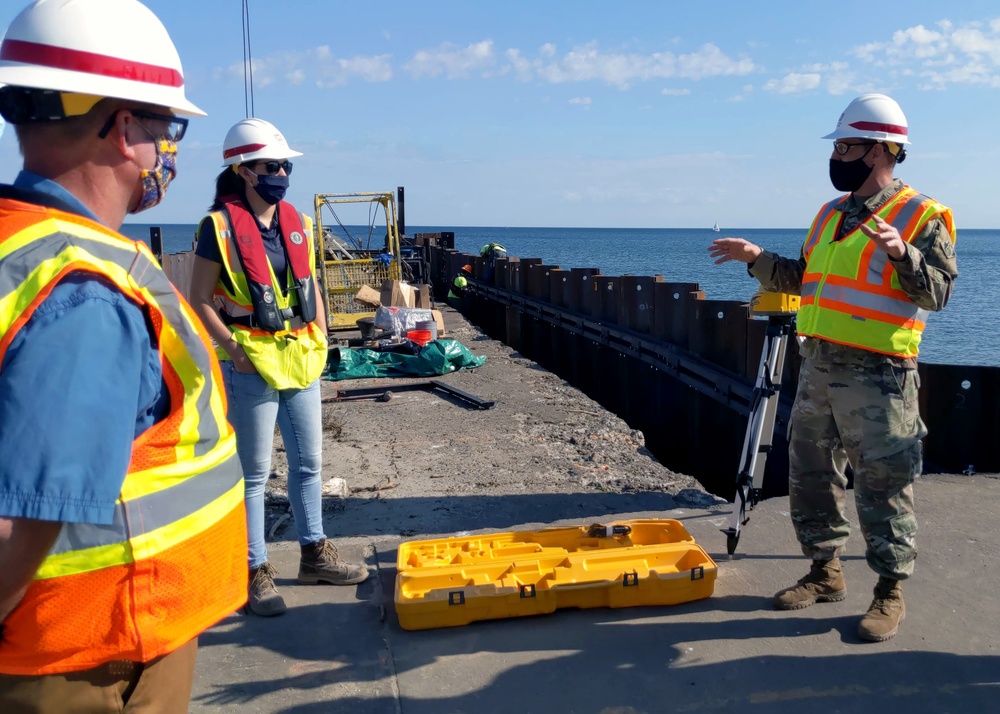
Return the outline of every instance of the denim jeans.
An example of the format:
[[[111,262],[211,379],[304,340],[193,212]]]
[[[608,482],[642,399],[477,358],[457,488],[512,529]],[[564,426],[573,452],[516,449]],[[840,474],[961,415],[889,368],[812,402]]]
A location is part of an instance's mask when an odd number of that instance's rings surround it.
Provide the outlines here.
[[[322,410],[320,385],[318,380],[301,390],[277,390],[268,385],[260,375],[239,373],[228,359],[221,364],[229,402],[228,417],[236,433],[238,454],[244,471],[249,550],[249,567],[255,568],[267,561],[264,527],[264,492],[271,468],[275,422],[279,427],[284,443],[288,464],[288,495],[300,546],[323,540],[321,480],[322,454]]]

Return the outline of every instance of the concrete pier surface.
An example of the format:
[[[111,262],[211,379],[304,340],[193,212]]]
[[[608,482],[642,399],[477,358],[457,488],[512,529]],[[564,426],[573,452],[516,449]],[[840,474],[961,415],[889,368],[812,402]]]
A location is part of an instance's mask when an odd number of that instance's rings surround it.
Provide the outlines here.
[[[734,558],[726,555],[724,528],[730,507],[655,461],[644,448],[642,436],[563,381],[487,338],[450,311],[446,316],[450,333],[488,361],[482,368],[441,378],[461,389],[498,402],[492,410],[473,412],[430,391],[400,392],[387,402],[334,402],[336,383],[324,383],[327,436],[324,479],[343,478],[339,495],[325,500],[326,530],[345,557],[367,561],[371,576],[357,587],[296,585],[299,549],[283,497],[282,451],[278,438],[268,520],[270,558],[279,572],[278,586],[290,609],[272,620],[235,614],[202,635],[191,712],[392,714],[652,714],[656,712],[995,712],[1000,691],[1000,598],[995,594],[1000,553],[996,524],[1000,484],[995,475],[927,475],[916,483],[919,555],[915,576],[903,585],[908,615],[895,639],[878,644],[859,641],[855,625],[869,604],[876,577],[864,562],[862,538],[856,526],[845,559],[848,599],[792,612],[774,611],[769,597],[808,571],[791,529],[787,498],[768,499],[753,510]],[[466,533],[524,530],[634,518],[677,518],[719,565],[715,593],[708,599],[676,606],[621,609],[562,610],[551,615],[475,623],[464,627],[408,632],[399,627],[393,607],[396,549],[402,541]],[[400,379],[344,382],[343,387],[398,384]]]

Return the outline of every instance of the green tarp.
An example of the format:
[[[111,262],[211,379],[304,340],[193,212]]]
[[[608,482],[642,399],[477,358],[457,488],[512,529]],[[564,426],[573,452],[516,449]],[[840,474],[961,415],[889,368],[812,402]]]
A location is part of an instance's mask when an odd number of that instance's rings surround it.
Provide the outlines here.
[[[341,348],[331,352],[330,370],[327,379],[336,380],[377,377],[417,377],[443,375],[463,369],[477,368],[486,362],[486,356],[476,357],[459,341],[447,339],[441,339],[427,343],[418,355],[413,355],[364,349]]]

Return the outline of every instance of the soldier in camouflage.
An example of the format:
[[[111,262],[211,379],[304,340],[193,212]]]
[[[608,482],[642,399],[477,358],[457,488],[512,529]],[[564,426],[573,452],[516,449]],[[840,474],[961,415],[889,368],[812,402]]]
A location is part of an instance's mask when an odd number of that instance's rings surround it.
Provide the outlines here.
[[[922,470],[921,441],[927,432],[918,410],[917,348],[926,313],[944,308],[958,274],[954,245],[955,235],[950,210],[893,179],[894,166],[905,158],[907,123],[897,104],[885,95],[868,94],[854,100],[841,117],[836,130],[825,138],[835,139],[829,172],[835,188],[849,193],[822,208],[797,259],[781,257],[740,238],[720,238],[708,249],[717,264],[734,260],[748,264],[749,273],[767,290],[803,295],[798,324],[801,367],[789,435],[791,519],[804,554],[812,560],[811,572],[773,597],[776,608],[790,610],[846,598],[846,587],[839,559],[851,530],[845,509],[848,463],[853,467],[855,499],[869,565],[879,577],[869,609],[859,624],[858,633],[863,640],[880,641],[894,637],[906,613],[900,582],[912,576],[916,555],[913,483]]]

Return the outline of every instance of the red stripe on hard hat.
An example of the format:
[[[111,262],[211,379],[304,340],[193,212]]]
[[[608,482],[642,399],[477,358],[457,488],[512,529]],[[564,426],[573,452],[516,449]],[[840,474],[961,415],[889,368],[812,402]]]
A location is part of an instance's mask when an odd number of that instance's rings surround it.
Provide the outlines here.
[[[262,143],[256,143],[254,144],[250,144],[234,147],[224,151],[223,158],[226,159],[239,154],[249,153],[263,149],[267,145]]]
[[[0,47],[0,59],[53,68],[171,87],[182,87],[184,83],[181,73],[175,69],[88,52],[18,40],[7,38]]]
[[[868,130],[899,134],[905,136],[907,135],[907,127],[903,126],[865,121],[860,121],[848,124],[853,128],[860,130]]]

